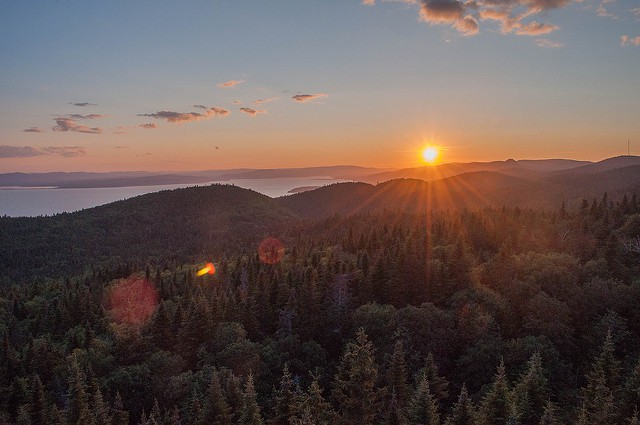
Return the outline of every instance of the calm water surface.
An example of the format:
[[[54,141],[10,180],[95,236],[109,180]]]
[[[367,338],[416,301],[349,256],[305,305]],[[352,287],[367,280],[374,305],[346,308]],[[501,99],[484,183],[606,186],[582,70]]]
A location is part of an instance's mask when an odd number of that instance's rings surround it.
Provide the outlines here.
[[[71,189],[41,188],[20,189],[14,188],[0,188],[0,215],[17,216],[28,216],[51,215],[63,212],[71,212],[141,195],[157,191],[200,185],[204,184],[175,184],[173,185],[141,186],[109,188],[75,188]],[[305,186],[321,186],[333,183],[346,181],[324,177],[308,177],[303,178],[240,179],[213,183],[231,184],[244,188],[251,189],[271,197],[276,197],[285,195],[293,188]]]

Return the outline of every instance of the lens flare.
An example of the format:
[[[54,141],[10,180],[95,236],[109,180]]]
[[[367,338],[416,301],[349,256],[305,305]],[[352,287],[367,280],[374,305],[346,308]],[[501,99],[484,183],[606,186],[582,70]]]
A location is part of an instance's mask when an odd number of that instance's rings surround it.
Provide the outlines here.
[[[269,237],[261,242],[258,248],[259,257],[262,262],[266,264],[275,264],[279,262],[283,258],[285,249],[283,244],[277,239],[273,237]]]
[[[158,292],[152,282],[141,277],[132,276],[125,279],[121,279],[107,291],[105,302],[107,312],[114,323],[118,325],[127,327],[133,330],[138,330],[150,320],[159,302]]]
[[[214,263],[207,263],[204,268],[203,268],[197,272],[197,276],[202,276],[206,274],[210,274],[211,275],[215,274],[216,270],[214,265],[212,264]]]

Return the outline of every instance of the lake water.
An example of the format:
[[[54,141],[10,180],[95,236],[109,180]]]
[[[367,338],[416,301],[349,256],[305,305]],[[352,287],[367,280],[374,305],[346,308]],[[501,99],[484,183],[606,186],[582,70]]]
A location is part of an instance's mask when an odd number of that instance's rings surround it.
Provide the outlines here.
[[[65,188],[61,189],[53,188],[0,188],[0,216],[28,216],[51,215],[63,212],[71,212],[137,196],[148,193],[185,187],[207,185],[206,184],[184,184],[103,188]],[[322,186],[347,180],[334,179],[327,177],[307,177],[302,178],[239,179],[213,183],[231,184],[240,187],[254,190],[271,197],[277,197],[285,195],[293,188],[308,186]]]

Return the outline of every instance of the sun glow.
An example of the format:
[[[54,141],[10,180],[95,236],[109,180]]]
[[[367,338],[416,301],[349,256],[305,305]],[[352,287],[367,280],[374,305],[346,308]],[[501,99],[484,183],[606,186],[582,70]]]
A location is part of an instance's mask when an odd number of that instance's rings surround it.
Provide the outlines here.
[[[422,154],[422,158],[424,162],[431,164],[435,163],[439,155],[439,150],[437,147],[433,146],[428,146],[423,149]]]

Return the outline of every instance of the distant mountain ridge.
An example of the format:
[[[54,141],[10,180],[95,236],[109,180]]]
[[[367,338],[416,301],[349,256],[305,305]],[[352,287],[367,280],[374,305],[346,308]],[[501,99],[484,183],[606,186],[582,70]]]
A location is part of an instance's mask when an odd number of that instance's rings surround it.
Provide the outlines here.
[[[563,159],[521,160],[508,159],[504,161],[478,162],[462,163],[448,163],[439,165],[408,168],[387,172],[371,174],[363,178],[363,181],[372,183],[381,182],[398,178],[414,178],[428,181],[441,179],[470,172],[485,171],[491,171],[517,175],[530,175],[534,172],[551,172],[571,169],[592,164],[590,161],[582,161]]]
[[[237,179],[257,179],[303,177],[323,177],[339,179],[357,179],[369,174],[384,171],[378,168],[339,165],[339,166],[269,169],[243,169],[211,170],[184,172],[118,172],[104,173],[82,172],[24,173],[12,173],[0,174],[0,187],[26,187],[94,188],[107,187],[146,186],[211,182],[216,181],[227,181]]]

